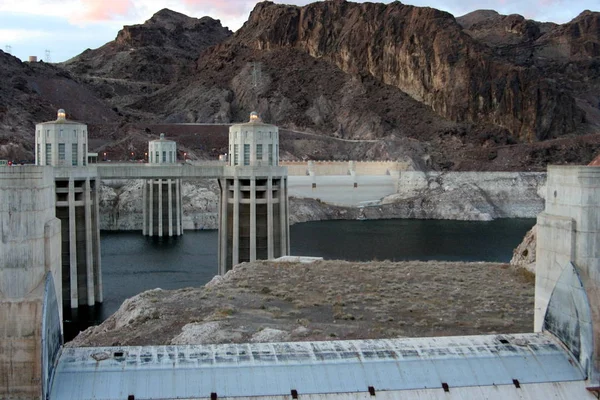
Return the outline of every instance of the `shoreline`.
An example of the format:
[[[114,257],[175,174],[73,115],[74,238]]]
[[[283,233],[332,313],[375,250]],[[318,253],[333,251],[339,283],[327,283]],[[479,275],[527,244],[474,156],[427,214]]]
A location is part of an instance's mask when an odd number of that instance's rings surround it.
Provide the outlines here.
[[[361,263],[331,260],[306,264],[266,261],[240,264],[222,277],[218,276],[202,287],[171,290],[156,289],[144,292],[125,301],[118,311],[100,325],[88,328],[67,346],[116,346],[125,345],[205,343],[230,343],[299,340],[316,340],[459,335],[483,333],[513,333],[532,330],[534,279],[532,274],[504,263],[423,262],[411,261],[402,262],[374,261]],[[488,282],[496,282],[492,288]]]
[[[342,206],[326,203],[317,198],[290,196],[290,224],[313,221],[328,220],[428,219],[487,221],[502,218],[534,218],[543,210],[546,174],[525,172],[511,173],[484,173],[468,172],[460,173],[418,172],[413,171],[400,173],[397,192],[382,198],[376,204],[361,206]],[[100,205],[100,225],[102,230],[142,230],[142,181],[126,181],[104,181],[101,188]],[[218,229],[218,218],[219,189],[216,181],[202,180],[182,183],[183,225],[184,230]]]

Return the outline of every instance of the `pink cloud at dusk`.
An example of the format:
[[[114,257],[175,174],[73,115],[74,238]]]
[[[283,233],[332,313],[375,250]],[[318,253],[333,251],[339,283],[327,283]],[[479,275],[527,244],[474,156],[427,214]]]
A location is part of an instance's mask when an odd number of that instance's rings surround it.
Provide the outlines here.
[[[125,17],[129,15],[134,11],[135,7],[133,0],[80,0],[82,11],[78,13],[77,18],[84,21],[88,21],[92,22],[97,21],[109,21],[121,17]]]

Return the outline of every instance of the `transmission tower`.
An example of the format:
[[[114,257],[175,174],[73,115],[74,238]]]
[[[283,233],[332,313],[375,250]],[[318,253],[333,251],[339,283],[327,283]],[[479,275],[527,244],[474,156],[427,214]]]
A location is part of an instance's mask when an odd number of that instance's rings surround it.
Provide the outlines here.
[[[52,62],[51,59],[51,51],[48,49],[46,49],[45,52],[45,61],[46,63],[50,63]]]
[[[7,54],[11,54],[12,50],[12,46],[10,45],[6,45],[5,47],[5,51]]]

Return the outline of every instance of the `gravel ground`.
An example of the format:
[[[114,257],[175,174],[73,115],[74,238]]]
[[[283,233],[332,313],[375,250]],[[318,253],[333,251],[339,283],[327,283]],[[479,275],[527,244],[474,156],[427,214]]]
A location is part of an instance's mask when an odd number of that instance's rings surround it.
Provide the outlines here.
[[[324,261],[308,264],[259,261],[240,265],[223,277],[217,277],[204,287],[166,291],[158,289],[146,292],[127,300],[118,311],[101,325],[89,328],[71,342],[70,346],[99,346],[260,342],[409,337],[531,332],[533,326],[534,274],[507,264],[440,262],[367,262]]]

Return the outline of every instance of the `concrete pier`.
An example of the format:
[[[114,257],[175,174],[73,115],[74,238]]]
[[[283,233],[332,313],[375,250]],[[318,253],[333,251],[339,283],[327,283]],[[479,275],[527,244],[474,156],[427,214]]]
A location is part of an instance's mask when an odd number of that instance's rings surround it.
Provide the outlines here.
[[[538,215],[537,222],[536,272],[535,319],[534,323],[535,331],[549,330],[562,341],[584,369],[592,387],[598,387],[600,383],[600,204],[600,167],[566,166],[550,166],[548,170],[546,205],[544,212]]]
[[[229,165],[223,169],[223,178],[219,179],[221,191],[219,238],[219,273],[224,274],[235,265],[242,262],[277,258],[289,254],[289,216],[287,190],[287,168],[278,166],[278,127],[261,122],[256,113],[252,113],[250,122],[231,126],[229,137]]]
[[[181,185],[181,179],[148,179],[144,180],[143,197],[144,210],[143,234],[147,236],[156,236],[160,237],[167,236],[179,236],[183,234],[182,222]],[[165,139],[165,135],[161,134],[160,139],[149,142],[149,165],[162,166],[175,165],[177,156],[176,142]]]
[[[60,221],[55,216],[55,197],[54,176],[50,167],[23,166],[0,168],[0,253],[0,399],[45,399],[48,391],[49,377],[62,342],[61,283]]]
[[[63,221],[62,228],[63,299],[65,307],[76,308],[83,305],[92,306],[96,303],[103,301],[101,278],[101,267],[98,204],[98,192],[99,184],[95,167],[81,167],[76,176],[68,174],[56,176],[55,184],[56,190],[56,216]]]

